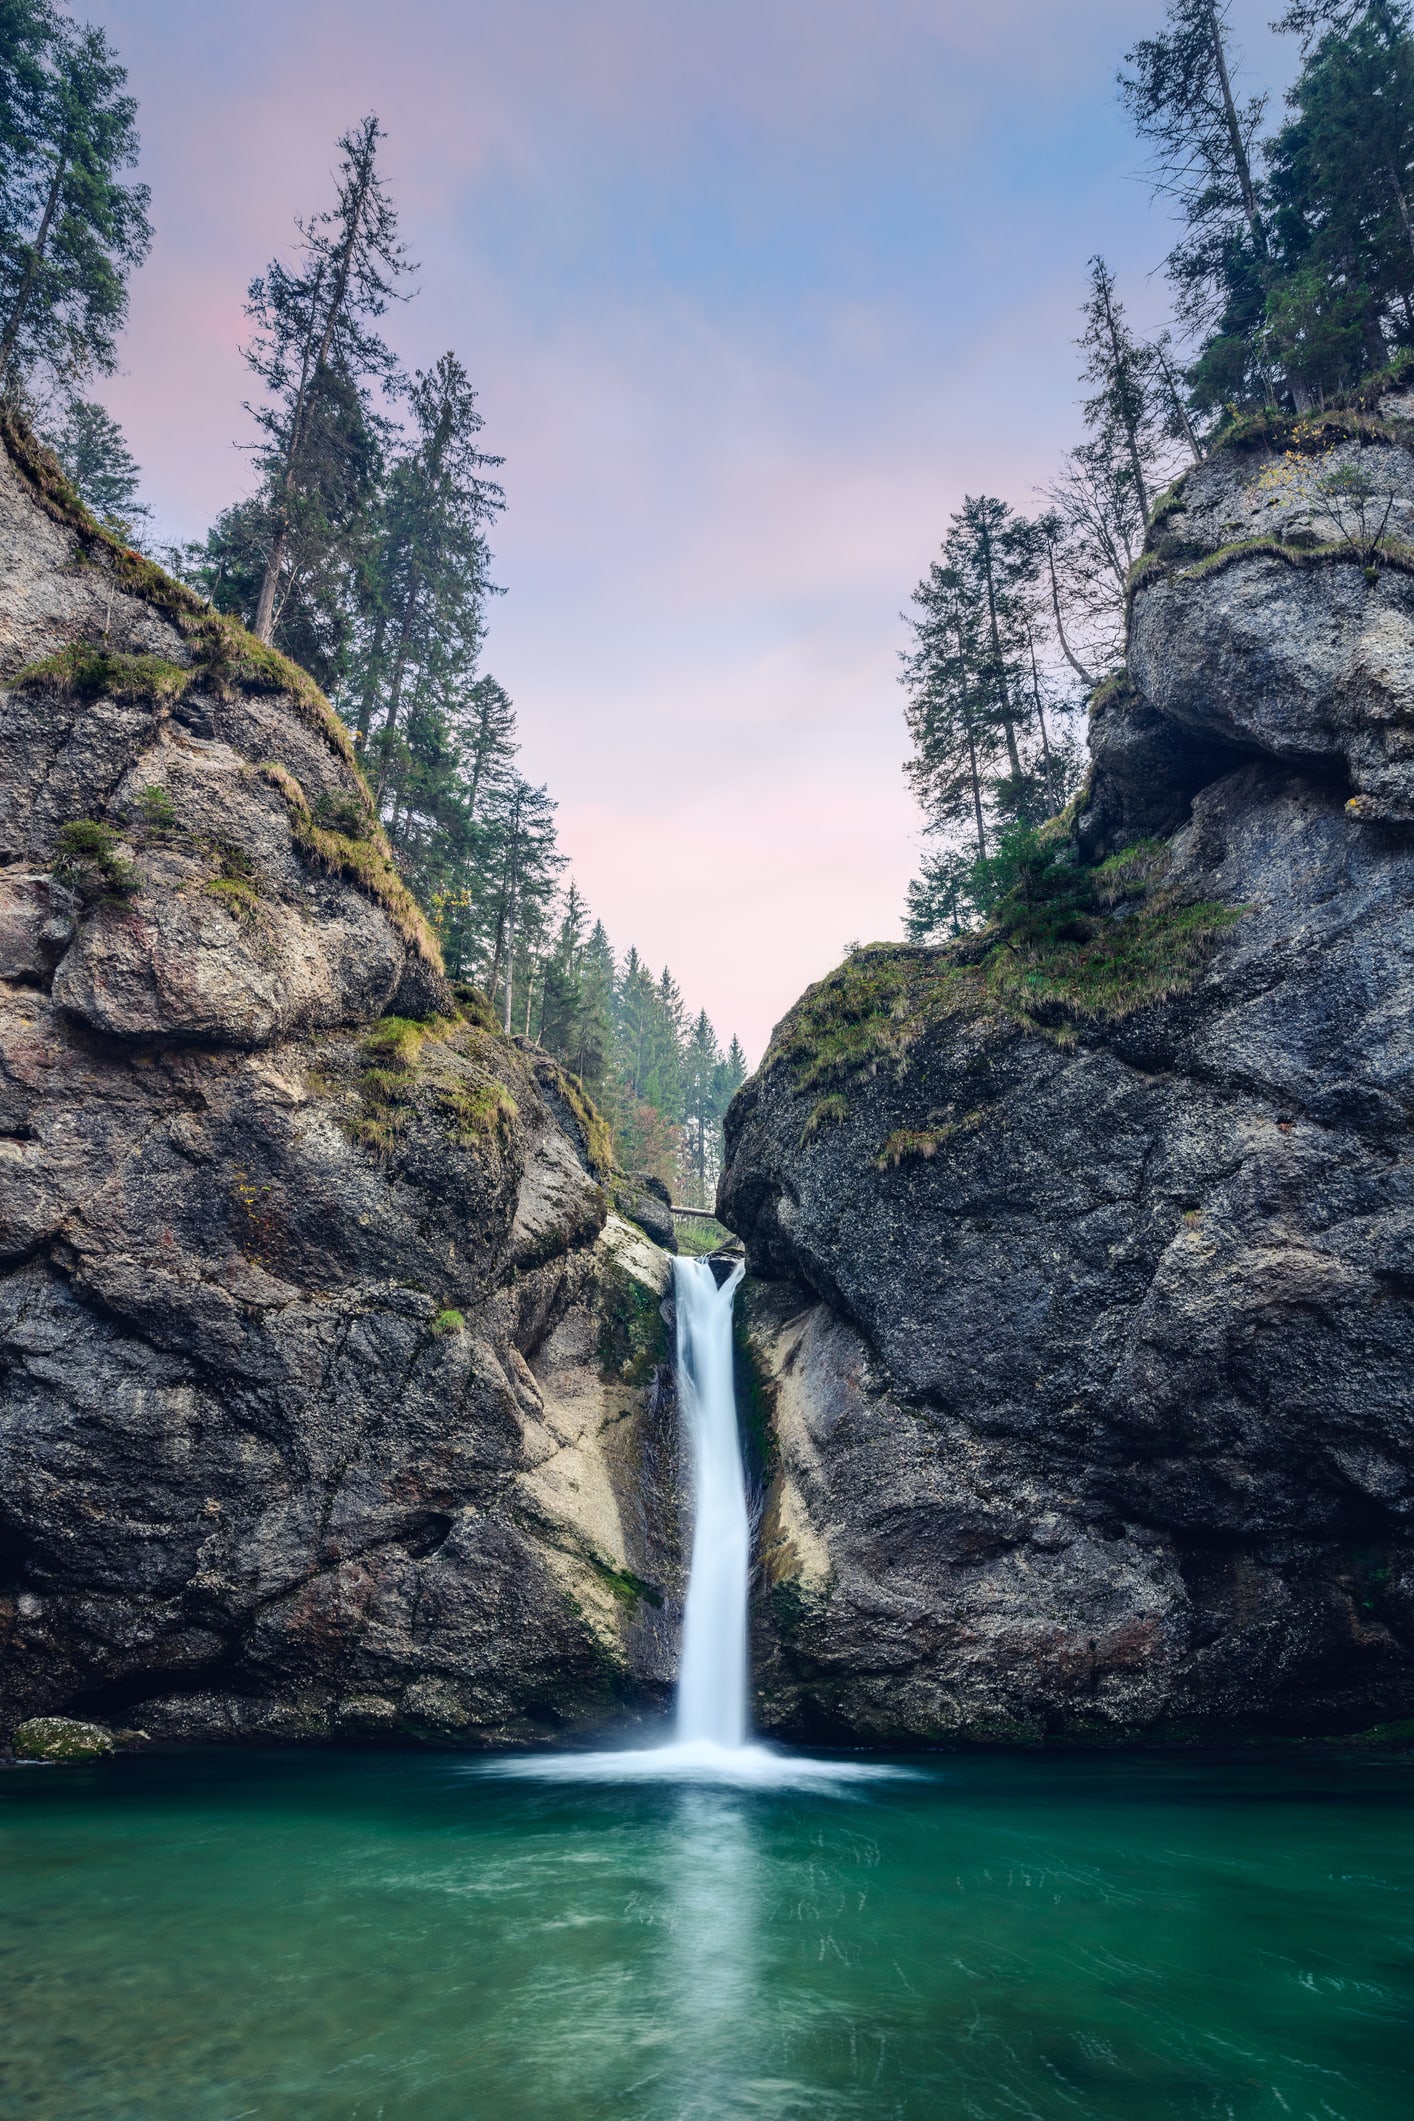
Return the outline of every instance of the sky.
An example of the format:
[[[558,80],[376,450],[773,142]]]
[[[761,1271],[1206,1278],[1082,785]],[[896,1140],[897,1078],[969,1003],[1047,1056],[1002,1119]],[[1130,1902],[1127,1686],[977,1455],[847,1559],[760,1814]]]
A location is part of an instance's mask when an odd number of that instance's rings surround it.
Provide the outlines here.
[[[855,941],[898,936],[920,825],[902,774],[901,615],[965,494],[988,491],[1027,509],[1080,432],[1074,339],[1088,258],[1104,253],[1136,323],[1158,327],[1170,223],[1149,197],[1113,84],[1125,48],[1160,22],[1161,0],[406,0],[78,0],[74,12],[107,28],[137,95],[156,241],[134,287],[121,373],[101,393],[125,428],[164,536],[193,537],[249,485],[242,301],[249,278],[292,246],[294,217],[328,203],[336,135],[373,109],[389,134],[385,170],[421,275],[388,332],[409,367],[454,347],[471,373],[509,501],[494,538],[498,584],[484,663],[517,702],[527,775],[550,786],[575,880],[621,951],[632,942],[756,1061],[776,1020]],[[1272,0],[1234,0],[1232,21],[1256,86],[1290,63],[1267,29]]]

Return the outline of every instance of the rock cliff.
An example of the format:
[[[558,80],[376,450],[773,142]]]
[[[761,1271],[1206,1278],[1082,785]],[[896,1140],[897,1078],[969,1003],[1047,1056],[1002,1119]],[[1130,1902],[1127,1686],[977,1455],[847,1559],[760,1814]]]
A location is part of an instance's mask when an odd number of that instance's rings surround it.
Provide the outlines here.
[[[1250,420],[1162,501],[1134,586],[1128,671],[1093,703],[1091,779],[1036,872],[985,933],[939,950],[879,946],[860,951],[798,1003],[731,1112],[719,1213],[748,1243],[747,1342],[759,1398],[766,1489],[757,1654],[765,1721],[782,1732],[883,1742],[1096,1740],[1355,1730],[1414,1714],[1414,908],[1414,401],[1391,391],[1308,423]]]
[[[669,1260],[638,1225],[613,1211],[604,1126],[550,1061],[501,1037],[476,992],[448,986],[433,938],[397,876],[339,721],[304,675],[97,528],[22,432],[9,427],[0,468],[0,1738],[24,1719],[61,1711],[188,1738],[401,1734],[498,1742],[563,1732],[663,1698],[671,1673],[680,1554],[671,1381],[662,1309]]]

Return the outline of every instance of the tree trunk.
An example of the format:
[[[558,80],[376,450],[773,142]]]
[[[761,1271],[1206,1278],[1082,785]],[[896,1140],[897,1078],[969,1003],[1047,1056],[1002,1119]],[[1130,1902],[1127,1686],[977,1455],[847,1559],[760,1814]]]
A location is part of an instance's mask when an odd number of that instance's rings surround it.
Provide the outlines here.
[[[356,732],[356,742],[361,749],[366,744],[370,729],[378,666],[381,658],[386,631],[387,616],[385,611],[380,611],[376,621],[369,659],[369,673],[361,702]]]
[[[417,605],[422,586],[421,571],[414,568],[405,603],[394,660],[393,673],[383,731],[390,734],[396,726],[407,657]]]
[[[1181,425],[1195,462],[1203,462],[1204,452],[1177,389],[1172,373],[1161,346],[1155,343],[1153,350],[1162,372],[1172,407]]]
[[[1386,165],[1400,216],[1412,254],[1414,254],[1414,227],[1405,193],[1392,162]]]
[[[990,629],[1007,751],[1013,775],[1019,779],[1022,771],[1002,657],[993,573],[990,531],[983,526],[982,543]]]
[[[394,730],[399,712],[408,651],[424,577],[422,567],[414,562],[394,660],[394,666],[384,727],[389,735]],[[426,462],[424,475],[426,490],[430,495],[440,475],[440,467],[451,432],[453,406],[449,395],[443,402],[433,440]]]
[[[66,134],[60,152],[27,268],[0,342],[0,387],[6,383],[10,365],[43,259],[68,164],[70,137]]]
[[[961,628],[957,632],[963,724],[967,745],[979,859],[986,859],[986,840],[980,788],[980,778],[966,682],[966,660]]]
[[[1265,264],[1268,254],[1267,242],[1257,203],[1254,184],[1232,92],[1221,28],[1217,12],[1217,0],[1205,0],[1213,56],[1222,96],[1226,126],[1245,214],[1259,259]]]
[[[1037,715],[1042,745],[1047,798],[1053,815],[1057,808],[1048,735],[1039,684],[1039,676],[1033,639],[1028,636],[1033,682],[1033,697]]]
[[[1142,521],[1147,525],[1149,513],[1149,498],[1139,450],[1137,426],[1129,405],[1126,385],[1127,359],[1121,347],[1118,328],[1111,303],[1109,278],[1097,275],[1104,310],[1106,327],[1110,340],[1112,366],[1115,379],[1115,397],[1124,426],[1130,463],[1140,504]]]
[[[1047,552],[1054,614],[1059,642],[1065,659],[1087,687],[1093,689],[1096,680],[1074,655],[1067,641],[1062,620],[1053,545],[1048,537]]]

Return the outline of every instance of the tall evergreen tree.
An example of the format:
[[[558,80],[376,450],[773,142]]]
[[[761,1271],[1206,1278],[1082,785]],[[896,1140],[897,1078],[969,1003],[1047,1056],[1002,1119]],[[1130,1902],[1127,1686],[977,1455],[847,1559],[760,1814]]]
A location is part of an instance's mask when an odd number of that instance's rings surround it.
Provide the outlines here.
[[[683,1044],[681,1064],[684,1128],[684,1159],[689,1204],[702,1208],[709,1206],[720,1162],[718,1146],[723,1088],[723,1056],[714,1029],[704,1009],[699,1011]]]
[[[982,672],[984,654],[977,608],[957,568],[936,561],[912,595],[919,615],[910,621],[914,646],[903,654],[902,680],[908,695],[906,718],[914,752],[905,769],[932,831],[947,834],[961,827],[974,831],[978,858],[987,855],[986,811],[990,781],[999,762],[999,729],[988,703]]]
[[[1390,0],[1364,0],[1362,5],[1294,8],[1282,23],[1303,37],[1304,65],[1287,99],[1291,114],[1269,146],[1269,185],[1278,273],[1266,302],[1266,329],[1275,352],[1312,398],[1345,388],[1386,360],[1389,341],[1414,343],[1414,47],[1407,8]]]
[[[371,387],[391,387],[397,376],[396,360],[375,328],[412,269],[377,162],[384,135],[372,114],[337,142],[341,157],[336,204],[299,226],[301,251],[293,268],[276,259],[250,286],[246,310],[256,329],[244,356],[267,392],[267,402],[252,409],[263,436],[258,455],[265,481],[266,553],[251,618],[259,639],[272,641],[294,549],[305,543],[328,546],[358,517],[343,471],[353,422],[371,423]]]
[[[1205,402],[1216,403],[1234,392],[1270,395],[1274,384],[1266,365],[1262,327],[1270,272],[1270,240],[1255,157],[1266,97],[1239,97],[1229,30],[1230,0],[1166,0],[1164,26],[1157,36],[1139,41],[1127,55],[1127,72],[1120,73],[1120,92],[1140,135],[1152,150],[1150,177],[1156,192],[1174,199],[1187,232],[1170,254],[1168,268],[1187,329],[1209,335],[1196,387]]]
[[[111,373],[116,364],[116,337],[127,315],[127,276],[145,258],[150,242],[148,187],[121,177],[137,158],[136,102],[125,90],[127,76],[101,29],[79,28],[35,0],[5,0],[0,9],[0,392],[14,394],[42,371],[71,390],[92,372]]]
[[[1139,343],[1129,329],[1113,276],[1103,258],[1097,254],[1089,261],[1089,288],[1083,311],[1084,328],[1078,343],[1085,357],[1081,380],[1096,386],[1084,408],[1087,424],[1110,460],[1120,466],[1130,485],[1141,525],[1147,521],[1152,498],[1151,488],[1161,445],[1155,430],[1152,351]]]
[[[360,680],[361,697],[356,727],[360,744],[366,741],[376,704],[381,704],[383,738],[394,735],[410,687],[455,685],[462,672],[475,667],[482,641],[489,584],[485,524],[503,505],[502,490],[484,474],[502,461],[480,452],[476,439],[483,425],[465,369],[450,351],[427,373],[417,372],[409,397],[414,426],[410,445],[394,462],[382,507],[370,573],[374,616]]]
[[[1083,356],[1082,379],[1094,387],[1084,407],[1088,435],[1067,457],[1059,479],[1046,491],[1050,507],[1034,526],[1045,546],[1044,584],[1061,653],[1087,687],[1123,657],[1126,595],[1129,575],[1144,546],[1149,511],[1158,488],[1176,470],[1179,453],[1174,428],[1198,450],[1165,346],[1141,343],[1132,333],[1104,258],[1091,259],[1079,346]]]

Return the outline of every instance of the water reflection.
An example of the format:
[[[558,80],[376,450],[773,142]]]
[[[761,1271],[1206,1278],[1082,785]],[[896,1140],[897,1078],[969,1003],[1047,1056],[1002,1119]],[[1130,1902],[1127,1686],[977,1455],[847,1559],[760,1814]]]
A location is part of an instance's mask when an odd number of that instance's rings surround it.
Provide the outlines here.
[[[762,1983],[761,1892],[763,1859],[757,1824],[746,1802],[721,1789],[684,1789],[662,1843],[664,1919],[668,1934],[662,1961],[661,2008],[675,2030],[676,2051],[662,2107],[676,2121],[717,2121],[741,2109],[742,2088],[763,2073],[756,2051]]]

